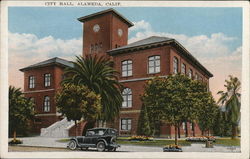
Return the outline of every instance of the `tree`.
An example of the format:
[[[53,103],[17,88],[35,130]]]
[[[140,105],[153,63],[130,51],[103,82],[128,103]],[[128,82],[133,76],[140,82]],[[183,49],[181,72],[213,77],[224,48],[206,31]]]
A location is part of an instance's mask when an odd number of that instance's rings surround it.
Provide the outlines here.
[[[203,98],[201,98],[201,102],[202,102],[198,108],[199,110],[197,115],[198,119],[198,123],[199,127],[202,131],[202,133],[203,135],[206,130],[208,137],[210,134],[210,130],[212,130],[215,124],[216,118],[217,115],[219,110],[217,105],[216,104],[216,103],[210,92],[207,92],[203,94]]]
[[[211,111],[211,108],[215,108],[215,103],[211,93],[207,91],[207,88],[205,84],[201,82],[196,80],[192,80],[186,76],[179,74],[171,75],[166,78],[161,78],[157,77],[153,79],[148,81],[146,84],[144,93],[142,97],[143,102],[147,108],[150,122],[152,128],[157,129],[153,125],[154,120],[163,120],[175,127],[175,143],[177,146],[178,142],[177,136],[178,128],[182,122],[190,122],[192,123],[198,121],[198,119],[202,120],[200,114],[202,113],[206,115],[208,114],[211,115],[215,110]],[[210,129],[213,122],[213,118],[209,118],[209,124],[207,124],[205,128],[209,128]],[[203,110],[202,107],[207,109]]]
[[[120,107],[123,101],[120,89],[121,89],[121,86],[117,79],[118,79],[117,74],[118,72],[113,69],[113,62],[107,58],[103,56],[86,56],[85,58],[77,56],[75,63],[73,61],[74,67],[70,67],[66,68],[65,73],[66,77],[62,83],[72,83],[78,85],[84,85],[97,94],[101,95],[101,102],[102,108],[101,112],[100,119],[108,121],[112,121],[119,113]]]
[[[231,124],[232,130],[232,139],[236,138],[238,125],[240,118],[240,106],[241,108],[240,98],[241,94],[239,92],[241,88],[241,84],[238,78],[231,75],[229,75],[229,80],[225,80],[226,84],[224,85],[226,89],[226,91],[220,91],[216,94],[220,94],[221,96],[218,101],[218,103],[225,106],[226,110],[226,116],[229,120]]]
[[[73,120],[75,123],[75,127],[77,130],[77,121],[82,119],[80,118],[82,118],[87,121],[95,121],[98,116],[100,113],[101,107],[100,103],[101,99],[99,95],[96,95],[93,91],[89,90],[86,86],[80,85],[68,84],[64,84],[63,86],[62,84],[62,88],[56,95],[56,102],[58,109],[59,107],[59,112],[66,116],[68,121]]]
[[[145,91],[142,98],[144,103],[146,107],[153,108],[149,110],[149,114],[155,114],[149,116],[155,116],[159,118],[158,120],[164,120],[175,127],[175,144],[178,145],[177,134],[179,125],[184,121],[191,121],[196,118],[195,114],[195,100],[191,99],[191,79],[181,74],[171,75],[166,78],[155,78],[147,82],[146,86]]]
[[[147,114],[147,109],[143,104],[141,111],[139,119],[138,124],[137,134],[140,135],[150,136],[152,135],[150,127],[148,113]]]
[[[14,143],[16,141],[16,137],[17,133],[20,133],[27,130],[29,127],[30,121],[33,119],[34,115],[34,106],[33,102],[29,99],[25,98],[22,93],[20,88],[16,88],[12,86],[9,86],[9,131],[12,135],[13,132]]]

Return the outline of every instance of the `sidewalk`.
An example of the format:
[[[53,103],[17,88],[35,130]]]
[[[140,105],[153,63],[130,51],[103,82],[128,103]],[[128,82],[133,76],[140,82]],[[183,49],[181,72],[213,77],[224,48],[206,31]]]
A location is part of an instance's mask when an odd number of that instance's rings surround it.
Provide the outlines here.
[[[42,147],[61,148],[66,148],[67,146],[67,142],[58,142],[57,140],[63,139],[61,138],[54,138],[42,137],[39,136],[35,137],[29,137],[19,138],[17,139],[21,139],[23,142],[24,143],[18,146],[27,146]],[[205,143],[195,143],[191,144],[191,146],[182,146],[183,152],[227,152],[225,153],[231,152],[235,153],[240,152],[240,147],[238,146],[229,147],[223,146],[214,146],[214,148],[205,148]],[[163,152],[163,148],[161,147],[146,146],[126,145],[121,145],[121,146],[118,150],[118,151],[127,152]]]

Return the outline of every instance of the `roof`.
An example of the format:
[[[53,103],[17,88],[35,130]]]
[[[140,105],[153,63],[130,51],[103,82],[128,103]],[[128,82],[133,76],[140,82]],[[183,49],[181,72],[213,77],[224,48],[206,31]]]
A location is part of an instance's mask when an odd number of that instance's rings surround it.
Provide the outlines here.
[[[37,63],[24,68],[20,69],[20,71],[25,71],[30,69],[43,67],[47,66],[56,65],[64,67],[72,67],[75,65],[72,62],[56,57],[54,58],[53,58]]]
[[[109,9],[98,12],[85,16],[79,18],[77,19],[81,22],[84,22],[89,20],[93,18],[104,14],[111,13],[115,14],[117,16],[123,21],[130,27],[134,25],[133,23],[123,16],[118,12],[115,10],[111,8]]]
[[[177,41],[174,39],[173,39],[166,37],[152,36],[151,37],[132,43],[128,44],[128,45],[117,48],[107,51],[108,54],[112,56],[128,52],[146,49],[162,46],[166,45],[170,45],[174,47],[178,50],[188,59],[193,62],[193,64],[199,68],[206,73],[209,77],[213,77],[213,74],[208,71],[194,56]]]
[[[135,48],[135,47],[147,45],[155,43],[164,42],[173,40],[175,39],[172,39],[165,37],[151,36],[151,37],[137,41],[133,43],[128,44],[128,45],[113,49],[108,51],[109,52],[112,54],[112,53],[119,52],[121,50],[122,50],[130,48]]]

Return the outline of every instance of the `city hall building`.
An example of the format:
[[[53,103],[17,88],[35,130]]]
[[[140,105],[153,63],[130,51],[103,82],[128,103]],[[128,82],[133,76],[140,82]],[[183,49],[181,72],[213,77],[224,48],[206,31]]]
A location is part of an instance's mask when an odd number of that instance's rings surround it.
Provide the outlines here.
[[[114,9],[110,9],[78,18],[78,20],[83,23],[83,50],[82,55],[85,56],[91,54],[110,56],[114,63],[114,67],[120,74],[118,80],[125,88],[122,92],[123,98],[123,102],[121,106],[120,112],[113,124],[106,125],[111,126],[115,128],[119,131],[119,135],[135,135],[137,131],[139,117],[141,110],[142,102],[140,98],[144,91],[145,82],[153,77],[158,76],[165,77],[171,74],[182,73],[195,80],[201,80],[209,86],[209,78],[213,76],[194,56],[177,41],[171,38],[165,37],[152,36],[136,42],[128,44],[128,30],[134,24]],[[42,127],[42,135],[47,136],[58,136],[60,133],[65,136],[73,134],[74,123],[66,121],[57,110],[54,98],[56,93],[60,88],[60,83],[63,79],[63,74],[65,67],[73,67],[72,62],[56,57],[27,67],[20,69],[24,74],[24,90],[25,96],[32,99],[35,104],[36,118],[33,125],[36,132],[40,132]],[[202,133],[196,123],[181,124],[180,133],[191,135],[194,133],[198,135]],[[160,134],[164,136],[174,137],[174,127],[163,122],[160,127]],[[81,121],[77,133],[81,136],[86,122]],[[53,134],[53,130],[57,135]]]

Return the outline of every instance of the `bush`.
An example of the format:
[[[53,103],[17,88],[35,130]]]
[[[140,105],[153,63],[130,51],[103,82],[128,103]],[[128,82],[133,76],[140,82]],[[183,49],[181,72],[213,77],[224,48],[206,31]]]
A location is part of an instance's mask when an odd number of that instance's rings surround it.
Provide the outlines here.
[[[132,136],[127,140],[132,141],[153,141],[153,138],[152,137],[144,136]]]
[[[22,144],[23,142],[22,141],[17,139],[15,141],[14,139],[10,141],[9,144],[11,145]]]

